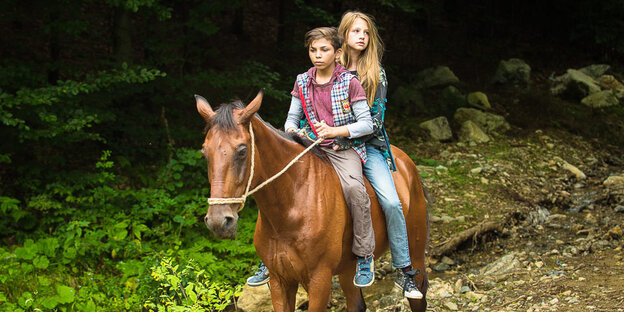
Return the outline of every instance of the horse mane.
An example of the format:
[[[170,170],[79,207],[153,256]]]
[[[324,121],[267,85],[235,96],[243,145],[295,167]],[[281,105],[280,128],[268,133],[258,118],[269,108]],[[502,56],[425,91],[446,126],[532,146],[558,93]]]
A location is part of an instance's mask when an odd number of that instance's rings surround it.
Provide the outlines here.
[[[245,107],[241,100],[235,100],[228,103],[223,103],[215,112],[215,114],[210,123],[207,123],[204,129],[204,133],[205,135],[211,126],[215,126],[225,130],[231,130],[236,128],[236,123],[233,116],[233,109],[244,109]],[[294,134],[285,132],[276,128],[269,123],[265,121],[257,113],[253,115],[258,118],[263,124],[286,140],[300,144],[306,148],[310,146],[313,142],[304,139]],[[317,146],[311,150],[313,154],[325,161],[329,161],[326,155]]]

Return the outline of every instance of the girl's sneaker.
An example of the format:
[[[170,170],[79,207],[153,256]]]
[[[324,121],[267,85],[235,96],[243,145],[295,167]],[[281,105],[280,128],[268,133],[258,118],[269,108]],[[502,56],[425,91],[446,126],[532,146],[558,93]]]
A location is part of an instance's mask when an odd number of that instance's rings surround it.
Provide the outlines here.
[[[422,299],[423,295],[418,289],[414,281],[414,279],[416,272],[414,270],[406,272],[399,270],[397,277],[395,281],[395,287],[402,291],[404,297],[411,299]]]

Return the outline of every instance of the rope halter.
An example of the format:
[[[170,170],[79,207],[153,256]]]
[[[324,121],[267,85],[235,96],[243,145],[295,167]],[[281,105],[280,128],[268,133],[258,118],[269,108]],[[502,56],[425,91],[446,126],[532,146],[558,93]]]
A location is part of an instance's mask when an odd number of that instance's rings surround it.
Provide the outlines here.
[[[208,205],[229,204],[235,204],[239,202],[240,206],[236,212],[240,212],[244,207],[247,197],[253,194],[280,176],[285,172],[305,154],[322,141],[324,138],[320,137],[288,163],[283,169],[250,191],[250,186],[254,175],[255,167],[255,138],[252,125],[250,121],[249,126],[249,132],[251,136],[251,165],[250,174],[244,194],[240,197],[228,198],[215,198],[211,197],[207,199]]]

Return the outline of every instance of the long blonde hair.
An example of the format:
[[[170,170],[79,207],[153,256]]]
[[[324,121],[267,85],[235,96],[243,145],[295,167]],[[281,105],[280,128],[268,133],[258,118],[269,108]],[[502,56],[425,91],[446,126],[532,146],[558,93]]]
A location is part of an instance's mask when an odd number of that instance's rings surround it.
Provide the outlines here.
[[[340,63],[348,68],[351,64],[352,60],[350,54],[350,48],[347,44],[347,41],[350,29],[357,18],[360,18],[367,22],[369,29],[369,43],[365,50],[362,51],[356,65],[357,74],[366,93],[368,105],[372,106],[380,79],[380,62],[382,58],[384,49],[382,41],[372,17],[364,13],[356,11],[348,11],[343,14],[338,30],[339,34],[345,38],[342,46],[343,52],[340,58]]]

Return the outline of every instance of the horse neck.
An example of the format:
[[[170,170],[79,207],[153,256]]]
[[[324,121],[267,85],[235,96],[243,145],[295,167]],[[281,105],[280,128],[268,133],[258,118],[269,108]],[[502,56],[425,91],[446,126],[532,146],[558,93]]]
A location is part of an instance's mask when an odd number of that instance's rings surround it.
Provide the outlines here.
[[[252,119],[252,125],[255,135],[256,154],[255,159],[255,170],[252,188],[271,178],[286,166],[305,149],[300,144],[286,139],[256,118]],[[282,217],[288,214],[286,210],[293,206],[294,187],[303,180],[308,181],[315,178],[307,168],[316,167],[317,162],[321,161],[319,158],[308,153],[276,179],[257,191],[254,195],[260,211],[263,215],[273,219]]]

